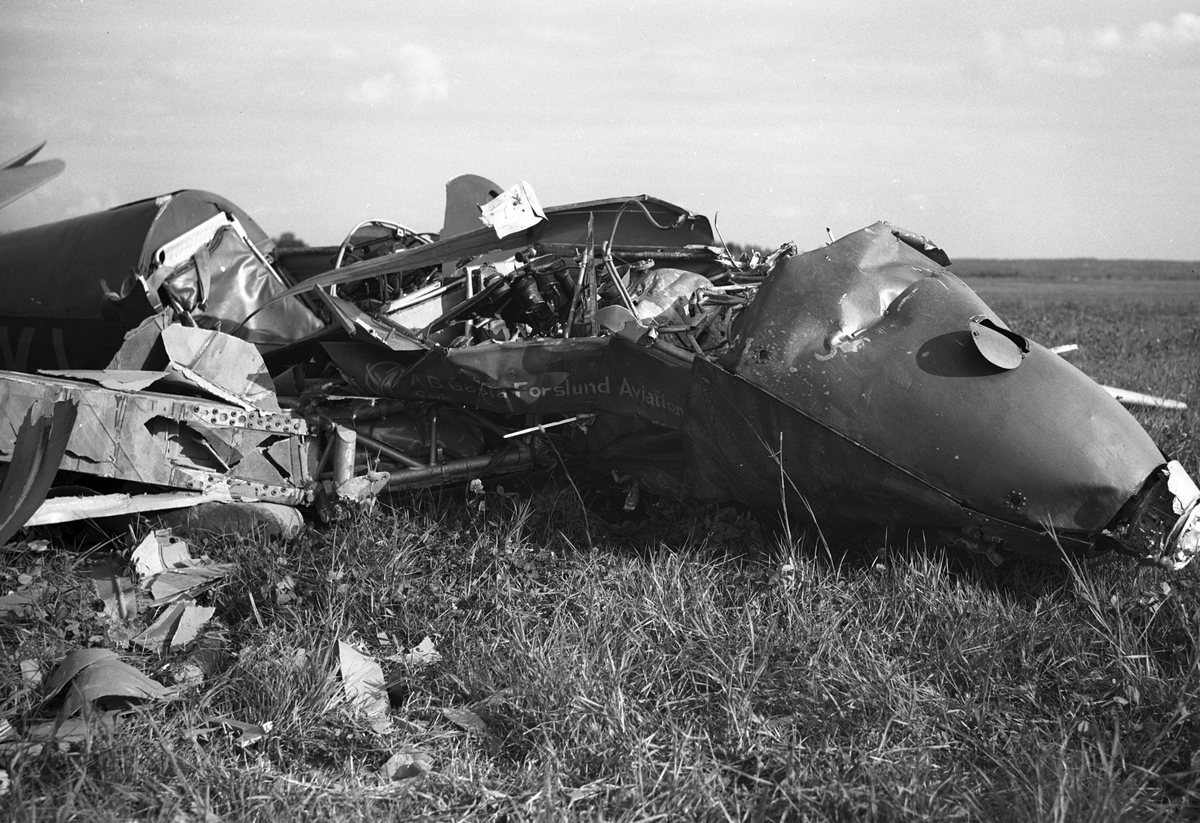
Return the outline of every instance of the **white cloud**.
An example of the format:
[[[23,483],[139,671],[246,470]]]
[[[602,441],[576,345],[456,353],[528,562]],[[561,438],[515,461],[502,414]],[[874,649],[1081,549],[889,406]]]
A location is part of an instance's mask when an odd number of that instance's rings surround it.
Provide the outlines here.
[[[1018,37],[1010,38],[999,32],[984,31],[985,58],[995,72],[1004,74],[1016,71],[1033,72],[1091,78],[1102,76],[1106,71],[1096,52],[1112,41],[1114,35],[1119,38],[1119,31],[1105,30],[1086,34],[1075,31],[1065,31],[1056,27],[1023,30]]]
[[[1166,46],[1184,46],[1192,44],[1200,44],[1200,15],[1188,12],[1182,12],[1175,17],[1169,25],[1156,21],[1149,22],[1141,26],[1138,31],[1139,37],[1143,44]]]
[[[348,98],[353,103],[371,106],[388,101],[396,101],[418,103],[439,102],[447,99],[449,91],[448,75],[443,63],[436,53],[425,47],[409,43],[392,50],[384,59],[385,65],[382,70],[363,79],[349,89]],[[345,62],[358,62],[358,56],[349,50],[337,49],[334,55]]]
[[[1151,54],[1173,52],[1200,44],[1200,14],[1181,12],[1168,23],[1150,21],[1126,33],[1114,25],[1089,31],[1051,27],[1024,30],[1015,36],[993,31],[983,31],[984,59],[995,74],[1008,74],[1019,71],[1031,73],[1054,74],[1094,79],[1108,74],[1112,61],[1124,55]]]
[[[350,90],[349,98],[352,102],[372,106],[385,100],[392,95],[394,87],[394,76],[390,73],[385,75],[366,78]]]
[[[330,55],[335,59],[344,62],[354,62],[358,61],[360,57],[359,53],[356,49],[334,41],[330,46]]]
[[[434,101],[444,101],[448,95],[448,83],[446,69],[440,58],[431,49],[410,43],[404,45],[393,53],[395,60],[400,64],[405,80],[408,93],[419,102]]]
[[[1118,49],[1123,45],[1125,39],[1120,30],[1115,27],[1111,26],[1107,28],[1096,30],[1091,34],[1090,39],[1091,45],[1095,48],[1102,51],[1106,51]]]

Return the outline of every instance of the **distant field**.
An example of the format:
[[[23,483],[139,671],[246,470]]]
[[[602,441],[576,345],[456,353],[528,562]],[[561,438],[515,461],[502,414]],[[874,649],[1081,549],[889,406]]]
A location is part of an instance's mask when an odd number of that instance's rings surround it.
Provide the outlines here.
[[[983,277],[994,278],[1017,277],[1041,279],[1131,279],[1192,280],[1200,285],[1200,261],[1113,260],[1089,258],[1055,259],[1008,259],[968,258],[954,261],[950,268],[961,277]]]
[[[1106,276],[1101,278],[1060,279],[1052,277],[1022,276],[1004,277],[969,276],[959,274],[985,301],[1025,301],[1035,303],[1070,303],[1079,305],[1114,306],[1137,304],[1151,306],[1187,308],[1194,313],[1200,308],[1200,279],[1170,279]]]
[[[970,259],[956,260],[950,268],[986,300],[1006,303],[1025,301],[1039,303],[1122,306],[1137,303],[1194,312],[1200,309],[1200,262],[1173,261],[1107,260],[1081,259],[1044,259],[1016,260]]]

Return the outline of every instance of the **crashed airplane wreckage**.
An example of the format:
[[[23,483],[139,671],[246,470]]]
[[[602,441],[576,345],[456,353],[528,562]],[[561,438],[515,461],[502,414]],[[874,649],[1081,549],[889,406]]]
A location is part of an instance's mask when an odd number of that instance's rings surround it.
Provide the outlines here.
[[[735,260],[720,246],[708,219],[647,195],[542,209],[526,183],[505,191],[472,175],[449,183],[446,225],[438,237],[377,220],[359,224],[339,247],[277,249],[246,213],[214,194],[186,191],[0,237],[5,355],[10,367],[42,374],[0,373],[6,421],[0,453],[24,479],[8,523],[69,519],[70,513],[27,515],[55,458],[69,477],[94,474],[172,493],[152,497],[310,503],[318,497],[445,484],[519,470],[546,460],[545,442],[623,475],[635,491],[808,510],[822,527],[912,528],[993,557],[1117,549],[1170,569],[1183,568],[1200,549],[1200,490],[1109,394],[1058,355],[1012,330],[948,269],[945,253],[920,237],[881,222],[802,255],[789,244],[768,256]]]

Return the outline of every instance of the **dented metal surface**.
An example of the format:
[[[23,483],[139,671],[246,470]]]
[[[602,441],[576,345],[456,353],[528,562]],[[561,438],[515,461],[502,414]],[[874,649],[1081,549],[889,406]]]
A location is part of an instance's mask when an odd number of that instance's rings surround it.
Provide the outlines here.
[[[1035,343],[1012,340],[999,319],[963,282],[877,224],[820,249],[782,262],[742,318],[724,370],[705,370],[706,390],[694,394],[697,432],[720,425],[726,442],[762,442],[772,454],[782,449],[783,466],[795,488],[817,511],[840,520],[952,527],[975,543],[997,542],[1010,550],[1039,551],[1051,530],[1060,541],[1090,543],[1166,459],[1134,418],[1102,389],[1061,358]],[[738,465],[746,452],[722,458],[707,453],[702,480],[721,479],[719,490],[745,499]],[[789,410],[768,425],[745,407],[773,406],[764,393]],[[975,332],[982,326],[1002,340],[979,345]],[[769,464],[748,473],[764,482]]]

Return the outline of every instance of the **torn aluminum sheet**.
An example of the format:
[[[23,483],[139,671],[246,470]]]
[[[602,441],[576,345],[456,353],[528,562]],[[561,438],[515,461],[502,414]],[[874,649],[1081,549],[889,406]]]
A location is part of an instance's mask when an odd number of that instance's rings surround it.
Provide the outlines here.
[[[175,696],[174,690],[163,686],[129,665],[120,661],[115,652],[105,649],[77,649],[65,656],[46,681],[45,698],[48,702],[65,689],[66,698],[59,714],[59,721],[69,718],[88,705],[105,698],[169,700]]]
[[[169,323],[159,314],[144,322],[130,334],[107,368],[102,370],[42,370],[43,374],[90,382],[115,391],[142,391],[155,384],[161,389],[174,388],[219,399],[248,411],[281,412],[271,377],[260,355],[253,345],[224,333]]]
[[[182,648],[195,640],[200,630],[215,614],[215,608],[201,606],[189,601],[180,601],[168,605],[157,619],[144,631],[132,639],[133,643],[150,652],[173,651]]]
[[[0,372],[0,414],[9,422],[0,424],[0,459],[8,460],[14,452],[16,424],[31,407],[65,396],[79,405],[79,411],[61,460],[59,469],[175,489],[206,493],[218,491],[232,500],[263,500],[297,505],[312,501],[317,438],[304,419],[288,412],[277,414],[248,410],[220,401],[151,392],[122,392],[53,377]]]

